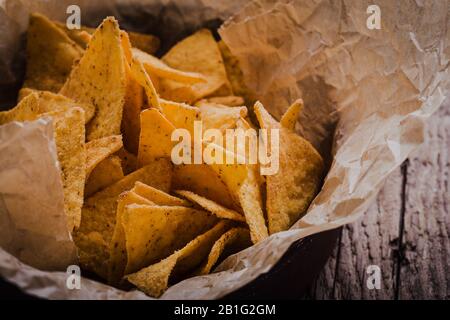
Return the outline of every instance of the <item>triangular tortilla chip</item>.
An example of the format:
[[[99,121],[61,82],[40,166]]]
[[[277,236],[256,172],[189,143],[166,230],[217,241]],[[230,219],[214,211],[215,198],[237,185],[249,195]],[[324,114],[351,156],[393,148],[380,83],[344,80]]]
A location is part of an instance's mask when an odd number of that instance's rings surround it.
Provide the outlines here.
[[[281,126],[282,126],[287,129],[294,131],[295,129],[295,125],[298,119],[300,113],[303,108],[303,101],[302,99],[298,99],[289,107],[282,117],[280,121]]]
[[[161,90],[160,93],[163,98],[174,101],[192,103],[208,95],[212,95],[220,90],[220,94],[215,95],[228,95],[232,94],[231,89],[226,73],[221,54],[217,44],[213,36],[209,30],[205,29],[201,29],[192,35],[184,39],[171,48],[161,59],[168,65],[173,68],[185,71],[199,73],[206,77],[207,81],[203,83],[197,83],[192,85],[188,85],[166,79],[161,79],[160,86]]]
[[[159,97],[154,85],[150,77],[143,66],[141,62],[133,58],[131,65],[131,73],[135,81],[139,83],[144,89],[149,106],[158,109],[160,109]]]
[[[67,217],[68,227],[70,231],[79,226],[81,214],[81,208],[83,201],[83,193],[85,181],[86,150],[85,147],[85,133],[84,128],[85,118],[84,111],[79,107],[70,108],[65,104],[60,105],[57,103],[47,104],[42,102],[37,93],[31,93],[19,102],[17,106],[11,110],[0,113],[0,125],[12,121],[22,121],[33,120],[45,116],[53,117],[53,124],[58,157],[62,173],[62,179],[64,190],[64,200],[65,212]]]
[[[233,210],[226,208],[215,202],[211,200],[198,195],[190,191],[182,190],[177,190],[176,193],[182,196],[205,209],[220,218],[233,220],[243,222],[245,222],[245,219],[243,215]]]
[[[30,21],[27,33],[27,66],[24,87],[54,92],[58,92],[63,85],[71,71],[74,61],[80,59],[84,51],[53,23],[49,19],[42,15],[37,13],[30,14]]]
[[[127,262],[124,274],[135,272],[144,267],[157,262],[181,248],[198,235],[212,227],[217,221],[216,217],[204,211],[198,210],[192,208],[173,206],[167,206],[129,205],[126,206],[121,219],[124,231],[126,244]]]
[[[86,200],[82,210],[82,219],[80,227],[74,236],[75,242],[80,249],[86,253],[85,257],[92,257],[91,253],[92,249],[89,245],[84,246],[86,237],[92,232],[98,233],[102,238],[104,243],[108,244],[111,240],[115,223],[117,203],[117,197],[123,192],[131,189],[136,181],[140,181],[146,184],[151,185],[167,192],[170,188],[172,166],[164,160],[157,160],[144,167],[126,176],[121,180],[98,192]],[[97,262],[89,263],[86,266],[96,266],[91,270],[106,278],[104,266],[104,262],[108,257],[108,250],[102,250],[101,256],[96,250],[95,254]]]
[[[86,182],[84,196],[89,197],[95,193],[103,189],[124,178],[124,175],[121,164],[121,160],[118,156],[112,155],[103,160],[97,164],[88,177]]]
[[[212,128],[218,129],[223,132],[227,129],[231,129],[236,128],[236,124],[239,119],[247,116],[247,107],[236,107],[218,106],[214,104],[209,104],[207,105],[201,105],[199,108],[204,130]]]
[[[194,121],[198,121],[201,120],[200,112],[199,108],[188,105],[188,104],[170,101],[164,99],[160,99],[160,104],[162,112],[167,119],[172,123],[175,128],[183,128],[188,130],[193,137],[194,129]]]
[[[214,244],[207,258],[197,271],[193,274],[198,275],[204,275],[209,274],[215,265],[219,262],[223,260],[228,256],[235,253],[240,251],[252,245],[250,238],[250,234],[248,228],[232,228],[223,234]]]
[[[20,101],[27,96],[32,93],[36,93],[38,95],[39,103],[40,113],[46,112],[57,111],[63,108],[66,109],[74,107],[79,107],[83,109],[85,113],[85,123],[88,123],[93,117],[95,112],[95,108],[92,104],[88,103],[82,103],[76,102],[71,99],[60,94],[55,93],[48,91],[42,91],[34,89],[26,88],[22,88],[19,92],[19,96],[18,100]]]
[[[141,118],[141,129],[139,141],[138,162],[138,166],[142,166],[158,158],[170,158],[172,149],[174,144],[171,140],[171,136],[172,132],[175,128],[158,110],[153,108],[142,111],[140,116]]]
[[[118,151],[123,146],[122,141],[121,135],[117,135],[113,136],[105,137],[93,140],[92,140],[86,144],[86,177],[88,177],[92,171],[98,164],[109,156]]]
[[[128,32],[128,33],[132,46],[144,51],[150,54],[154,54],[158,50],[160,43],[159,39],[153,35],[134,32]],[[96,29],[83,26],[79,29],[68,29],[65,23],[54,21],[55,25],[63,31],[74,41],[81,47],[85,49],[92,35]]]
[[[134,47],[132,50],[133,57],[142,63],[149,74],[153,74],[159,77],[166,79],[170,79],[178,82],[190,84],[200,82],[206,82],[206,78],[202,75],[198,73],[182,71],[177,69],[172,68],[162,61],[155,57]]]
[[[218,175],[225,184],[234,200],[241,207],[246,219],[247,224],[249,225],[252,241],[256,243],[264,239],[268,236],[267,228],[265,223],[260,186],[260,182],[258,168],[256,165],[251,165],[246,163],[242,156],[233,153],[228,150],[216,145],[215,150],[221,150],[222,157],[217,153],[215,163],[209,165]],[[234,164],[227,163],[227,158],[234,159]],[[239,161],[245,164],[238,164]],[[239,156],[242,158],[238,161]]]
[[[184,164],[180,165],[174,166],[173,179],[172,181],[173,189],[178,190],[188,190],[218,203],[227,208],[233,209],[237,211],[241,211],[240,207],[234,201],[227,187],[220,177],[212,168],[205,164]]]
[[[128,191],[119,195],[117,207],[116,222],[110,246],[109,247],[109,252],[108,283],[117,284],[124,274],[125,269],[127,262],[126,235],[122,223],[123,212],[126,206],[132,204],[149,205],[153,205],[153,203],[132,191]]]
[[[96,113],[93,119],[89,123],[87,127],[87,141],[113,135],[120,134],[120,130],[123,107],[125,100],[126,78],[124,50],[121,44],[119,25],[113,17],[107,17],[97,29],[93,36],[85,53],[78,63],[73,69],[69,77],[59,93],[73,99],[78,102],[88,102],[93,104],[96,108]]]
[[[324,168],[324,164],[320,155],[309,142],[297,135],[291,130],[283,127],[266,111],[261,103],[257,102],[254,107],[255,112],[262,128],[269,129],[275,128],[279,129],[279,150],[272,148],[272,152],[279,152],[279,169],[276,174],[266,176],[266,186],[267,192],[266,206],[269,229],[271,234],[287,229],[303,215],[305,214],[311,202],[319,190]]]
[[[225,221],[221,221],[208,231],[200,235],[191,241],[184,247],[163,260],[155,264],[145,268],[133,274],[126,276],[127,280],[149,296],[158,297],[162,295],[169,285],[170,282],[174,282],[185,276],[202,262],[202,261],[209,253],[216,240],[229,228],[229,223]]]
[[[171,195],[153,187],[147,185],[140,182],[136,182],[134,187],[132,191],[141,196],[153,202],[157,205],[170,206],[182,206],[189,207],[193,205],[190,202]]]
[[[144,89],[135,79],[131,72],[132,57],[131,46],[127,32],[121,31],[121,36],[122,44],[127,61],[125,65],[127,77],[127,82],[125,100],[121,128],[125,148],[136,154],[138,151],[140,127],[140,113],[144,106],[145,102],[144,93]]]

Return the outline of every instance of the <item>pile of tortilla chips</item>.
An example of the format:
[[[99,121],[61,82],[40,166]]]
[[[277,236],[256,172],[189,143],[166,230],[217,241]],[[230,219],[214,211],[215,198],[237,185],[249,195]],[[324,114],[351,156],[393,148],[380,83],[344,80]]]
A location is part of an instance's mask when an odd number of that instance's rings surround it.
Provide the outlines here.
[[[251,123],[245,104],[251,103],[238,62],[222,41],[217,42],[209,30],[203,29],[179,42],[160,58],[154,56],[160,41],[152,36],[122,31],[113,17],[106,18],[96,30],[84,27],[80,30],[72,30],[39,14],[31,14],[27,40],[27,66],[26,79],[16,107],[0,114],[0,125],[12,121],[28,121],[43,117],[53,117],[54,131],[64,190],[65,210],[70,231],[79,250],[80,263],[84,269],[95,273],[110,284],[123,288],[136,287],[152,297],[159,297],[172,284],[187,277],[209,273],[226,257],[266,238],[271,234],[287,229],[304,214],[319,189],[324,169],[322,158],[310,144],[295,133],[294,127],[302,107],[301,99],[294,102],[280,121],[275,120],[258,101],[252,106],[258,123]],[[279,152],[279,170],[275,175],[261,176],[258,165],[245,164],[174,164],[171,160],[173,130],[181,128],[193,133],[195,121],[202,121],[204,128],[213,128],[222,131],[239,128],[279,129],[280,145],[271,152]],[[232,158],[241,157],[225,148],[223,154]]]

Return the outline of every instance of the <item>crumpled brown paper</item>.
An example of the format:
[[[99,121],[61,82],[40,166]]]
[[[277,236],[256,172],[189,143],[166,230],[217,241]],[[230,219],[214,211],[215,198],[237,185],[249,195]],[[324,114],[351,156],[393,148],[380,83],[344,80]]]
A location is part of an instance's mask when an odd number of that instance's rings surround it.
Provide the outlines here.
[[[13,122],[0,127],[0,240],[0,246],[26,263],[44,270],[64,270],[69,265],[77,262],[77,251],[67,226],[63,201],[63,189],[59,171],[55,145],[53,137],[53,126],[50,118],[43,118],[36,121],[23,123]]]
[[[103,1],[6,1],[0,7],[0,15],[9,18],[0,22],[0,35],[6,32],[9,40],[0,47],[0,71],[7,70],[10,82],[17,81],[15,72],[8,63],[19,45],[16,37],[27,28],[25,14],[13,13],[12,7],[42,12],[54,18],[61,18],[67,3],[80,3],[82,15],[95,24],[107,14],[114,14],[124,28],[155,33],[172,42],[200,26],[215,27],[218,20],[228,19],[219,30],[221,36],[241,62],[247,84],[268,109],[278,118],[294,98],[303,97],[306,106],[296,129],[311,141],[329,161],[330,169],[322,189],[305,216],[289,230],[273,235],[264,241],[228,258],[216,269],[217,273],[188,279],[169,288],[162,298],[173,299],[209,299],[221,297],[241,287],[272,267],[293,242],[303,237],[352,222],[362,215],[383,184],[384,180],[423,140],[423,129],[426,119],[440,106],[450,89],[449,73],[450,39],[449,1],[333,0],[309,0],[287,1],[262,0],[250,2],[237,0],[227,1],[192,0],[184,1]],[[47,273],[26,266],[5,252],[0,251],[0,274],[28,292],[42,297],[57,298],[144,298],[138,291],[125,292],[83,278],[81,290],[67,290],[65,284],[66,273]],[[381,8],[381,30],[367,29],[368,7],[375,4]]]

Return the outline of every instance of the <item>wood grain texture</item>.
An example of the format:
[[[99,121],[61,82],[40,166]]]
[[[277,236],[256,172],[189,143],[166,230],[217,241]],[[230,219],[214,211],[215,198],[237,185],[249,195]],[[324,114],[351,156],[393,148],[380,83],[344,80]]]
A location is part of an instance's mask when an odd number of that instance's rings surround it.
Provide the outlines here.
[[[450,99],[447,99],[442,108],[428,122],[425,142],[410,158],[403,167],[391,175],[374,203],[361,220],[344,228],[339,244],[312,289],[310,298],[321,299],[450,299],[450,195],[449,186],[450,164]],[[366,267],[372,263],[380,266],[383,278],[381,290],[368,290],[366,286]]]
[[[429,120],[425,142],[410,158],[407,174],[404,227],[400,276],[399,299],[450,299],[450,293],[450,200],[449,179],[450,169],[450,99],[448,99],[444,106]]]
[[[396,272],[395,252],[398,248],[399,226],[401,207],[402,185],[402,171],[398,169],[389,176],[384,187],[378,196],[375,202],[358,222],[345,226],[342,235],[340,252],[336,272],[334,299],[393,299],[395,295],[395,276]],[[375,265],[380,267],[382,279],[381,288],[369,290],[367,286],[367,268],[371,265]]]

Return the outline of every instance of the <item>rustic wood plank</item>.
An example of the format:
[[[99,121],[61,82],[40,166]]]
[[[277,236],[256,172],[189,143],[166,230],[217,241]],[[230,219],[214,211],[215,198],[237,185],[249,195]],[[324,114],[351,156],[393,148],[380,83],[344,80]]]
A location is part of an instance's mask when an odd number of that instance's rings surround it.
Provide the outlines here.
[[[429,120],[425,143],[410,158],[407,174],[403,243],[402,248],[402,259],[400,267],[399,299],[450,299],[450,215],[450,194],[449,185],[450,163],[450,98],[437,113]]]
[[[308,296],[306,297],[307,299],[322,300],[328,300],[333,298],[334,284],[337,263],[338,261],[339,251],[342,233],[341,234],[336,245],[329,259],[311,289]]]
[[[396,271],[395,254],[398,248],[399,227],[402,199],[402,190],[403,176],[400,168],[392,173],[387,180],[376,201],[359,221],[345,227],[342,234],[340,253],[336,270],[333,299],[395,299],[395,279]],[[368,275],[366,272],[369,265],[378,265],[381,271],[381,286],[380,290],[375,289],[369,290],[366,284]]]

